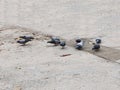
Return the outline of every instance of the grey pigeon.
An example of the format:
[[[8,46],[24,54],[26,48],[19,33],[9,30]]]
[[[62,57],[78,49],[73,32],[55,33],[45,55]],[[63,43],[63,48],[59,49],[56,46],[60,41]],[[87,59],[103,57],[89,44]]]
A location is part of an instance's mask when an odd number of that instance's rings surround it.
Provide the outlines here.
[[[60,39],[55,37],[52,37],[50,41],[46,42],[49,43],[54,44],[56,46],[60,44]]]
[[[82,40],[81,42],[77,43],[75,47],[75,48],[79,50],[83,49],[84,43]]]
[[[21,39],[23,40],[18,40],[17,43],[24,45],[28,42],[32,40],[26,39]]]
[[[31,36],[20,36],[19,38],[32,40],[35,38]]]

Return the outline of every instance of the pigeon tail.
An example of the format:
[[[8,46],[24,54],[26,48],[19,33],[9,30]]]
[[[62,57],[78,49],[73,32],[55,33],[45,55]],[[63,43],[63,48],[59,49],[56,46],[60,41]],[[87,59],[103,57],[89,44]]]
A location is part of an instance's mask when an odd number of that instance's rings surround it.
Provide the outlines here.
[[[51,43],[54,44],[56,42],[52,41],[48,41],[47,43]]]

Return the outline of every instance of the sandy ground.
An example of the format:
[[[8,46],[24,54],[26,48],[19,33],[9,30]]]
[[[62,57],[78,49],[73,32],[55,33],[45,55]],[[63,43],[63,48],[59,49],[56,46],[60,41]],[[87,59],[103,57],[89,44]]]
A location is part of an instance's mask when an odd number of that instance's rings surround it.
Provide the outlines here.
[[[25,1],[19,0],[0,0],[0,28],[1,26],[0,33],[0,90],[120,90],[120,59],[113,61],[106,60],[88,52],[75,50],[74,48],[69,45],[64,49],[62,50],[60,46],[56,47],[46,43],[49,38],[45,35],[50,34],[61,37],[68,41],[77,37],[86,38],[93,38],[99,37],[103,39],[102,45],[109,47],[113,50],[114,49],[120,50],[120,22],[119,17],[120,19],[119,13],[120,15],[119,7],[120,1],[118,0],[58,0],[23,0]],[[21,46],[17,44],[15,39],[21,35],[33,35],[36,39],[31,42],[26,46]],[[62,57],[60,56],[66,54],[71,54],[70,56]]]
[[[74,90],[72,89],[79,90],[87,90],[85,89],[92,90],[102,90],[100,89],[107,90],[119,90],[120,86],[120,64],[116,62],[109,62],[103,59],[89,53],[82,51],[75,50],[73,47],[67,46],[66,49],[61,50],[61,47],[55,47],[46,43],[49,38],[44,35],[40,33],[36,33],[31,31],[27,31],[26,29],[20,28],[8,28],[0,32],[0,39],[1,43],[0,50],[1,48],[0,57],[0,62],[1,60],[0,67],[1,71],[0,76],[1,76],[0,85],[0,89],[3,90]],[[25,46],[20,46],[20,45],[16,43],[16,38],[20,36],[21,35],[33,35],[36,39],[29,43]],[[62,57],[60,56],[65,54],[71,54],[70,56]]]

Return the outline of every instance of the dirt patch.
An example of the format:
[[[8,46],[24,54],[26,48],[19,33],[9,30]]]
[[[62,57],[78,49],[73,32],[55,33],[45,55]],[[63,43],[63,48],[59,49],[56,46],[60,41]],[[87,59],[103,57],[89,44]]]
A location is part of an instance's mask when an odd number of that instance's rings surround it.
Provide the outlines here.
[[[0,41],[2,41],[2,42],[9,38],[11,40],[14,40],[11,38],[15,38],[13,39],[17,38],[17,35],[12,35],[14,34],[21,33],[21,35],[28,35],[26,34],[32,35],[34,36],[36,40],[48,40],[49,38],[50,37],[54,35],[50,35],[40,32],[36,32],[28,28],[21,27],[17,26],[12,26],[10,27],[4,27],[0,29],[1,34],[0,35],[1,35],[0,38],[1,38]],[[115,61],[120,59],[120,50],[114,48],[103,46],[102,45],[100,51],[96,52],[91,50],[92,46],[91,42],[90,44],[91,40],[88,38],[81,38],[85,41],[85,45],[83,51],[85,51],[97,56],[101,58],[103,58],[107,60]],[[71,40],[65,40],[66,41],[68,46],[74,47],[75,45],[75,40],[73,39]],[[17,30],[13,32],[15,33],[11,33],[11,35],[2,36],[2,32],[5,32],[7,30]],[[62,37],[60,37],[60,38],[64,40]],[[10,41],[12,42],[14,41]]]
[[[83,49],[83,51],[85,51],[97,56],[101,58],[103,58],[107,60],[115,61],[120,59],[120,50],[114,48],[103,46],[101,44],[101,48],[100,51],[92,51],[92,46],[94,45],[91,44],[91,40],[87,38],[83,38],[81,39],[85,41],[85,45]],[[74,40],[67,41],[68,45],[74,47],[75,45],[75,40],[73,39]]]

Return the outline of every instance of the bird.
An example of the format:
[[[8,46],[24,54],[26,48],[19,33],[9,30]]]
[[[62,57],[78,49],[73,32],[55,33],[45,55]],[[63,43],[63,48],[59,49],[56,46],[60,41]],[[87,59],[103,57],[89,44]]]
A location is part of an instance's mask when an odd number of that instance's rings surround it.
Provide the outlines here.
[[[67,42],[63,41],[61,42],[60,43],[60,47],[61,45],[63,50],[64,49],[66,45],[66,43]]]
[[[76,43],[80,43],[81,41],[81,39],[76,39]]]
[[[31,36],[20,36],[19,38],[32,40],[35,38]]]
[[[92,44],[94,45],[92,49],[93,50],[98,51],[100,49],[100,45],[95,43]]]
[[[81,50],[83,48],[84,44],[84,42],[82,41],[78,43],[77,43],[75,47],[76,49]]]
[[[101,41],[101,39],[97,39],[95,40],[97,44],[101,44],[102,39]]]
[[[23,46],[28,42],[32,40],[29,39],[20,39],[22,40],[18,40],[17,43],[24,45]]]
[[[60,39],[56,37],[52,37],[50,41],[46,42],[49,43],[54,44],[56,46],[60,44]]]

